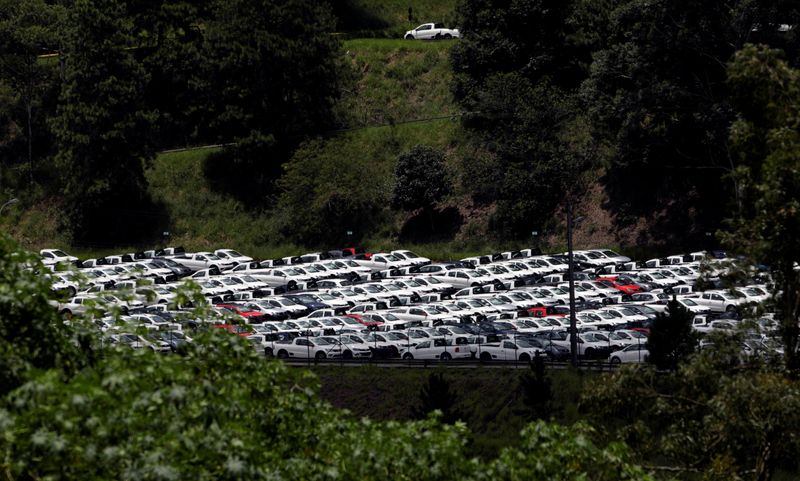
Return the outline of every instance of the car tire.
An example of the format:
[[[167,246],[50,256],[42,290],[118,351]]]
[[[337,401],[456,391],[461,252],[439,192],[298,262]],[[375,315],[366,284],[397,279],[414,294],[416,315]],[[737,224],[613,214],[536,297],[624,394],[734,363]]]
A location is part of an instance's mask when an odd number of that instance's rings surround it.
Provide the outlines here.
[[[60,313],[63,318],[67,320],[68,320],[72,319],[73,315],[71,311],[69,309],[65,309],[60,312]]]
[[[725,311],[728,312],[734,312],[736,311],[736,307],[733,305],[727,305]]]
[[[584,352],[584,358],[588,359],[592,359],[593,358],[595,354],[595,350],[592,348],[586,348]]]
[[[407,40],[414,40],[414,39],[413,35],[409,34],[408,34],[404,37],[406,41]]]
[[[274,356],[274,352],[272,348],[265,348],[265,357],[269,358],[273,358]]]
[[[446,40],[448,40],[452,38],[451,34],[447,33],[448,34],[444,34],[443,38]]]
[[[492,358],[490,353],[486,352],[482,352],[480,356],[480,361],[483,362],[490,362]]]
[[[451,355],[450,354],[445,352],[440,356],[440,360],[443,361],[448,361],[452,359]]]
[[[611,358],[610,363],[614,365],[618,365],[621,364],[621,359],[615,356]]]
[[[476,287],[480,286],[480,284],[476,282],[473,282],[471,285],[471,287]]]
[[[413,355],[409,353],[405,353],[403,356],[403,359],[406,360],[413,360]]]
[[[71,286],[67,288],[67,292],[68,292],[70,298],[74,297],[77,293],[77,290],[73,287]]]
[[[284,350],[280,350],[277,355],[278,358],[281,359],[286,359],[290,356],[288,356],[288,352]]]
[[[530,362],[531,359],[529,355],[525,353],[524,353],[520,355],[519,360],[519,361],[524,362]]]
[[[325,353],[323,352],[317,352],[315,356],[315,359],[320,360],[320,359],[324,359],[327,357]]]
[[[345,351],[342,356],[344,358],[342,359],[348,360],[353,358],[352,352],[350,351]]]
[[[392,345],[389,349],[389,357],[395,358],[393,357],[399,357],[399,352],[397,347],[393,346]]]

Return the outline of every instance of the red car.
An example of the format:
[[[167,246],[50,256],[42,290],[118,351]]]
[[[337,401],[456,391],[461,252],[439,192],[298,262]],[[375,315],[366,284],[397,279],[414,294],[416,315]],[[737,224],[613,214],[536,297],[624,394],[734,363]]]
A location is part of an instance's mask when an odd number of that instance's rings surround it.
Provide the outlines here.
[[[232,333],[242,337],[249,337],[252,333],[248,330],[246,326],[241,325],[227,324],[213,324],[213,328],[224,329]]]
[[[541,318],[549,316],[566,317],[566,314],[558,312],[552,305],[547,307],[535,307],[527,309],[527,311],[530,317]]]
[[[382,322],[364,319],[360,314],[345,314],[346,317],[352,318],[369,328],[374,328],[379,326],[383,324]]]
[[[364,256],[360,258],[367,259],[371,259],[372,253],[368,252],[362,247],[350,247],[342,249],[342,253],[343,257],[349,257]]]
[[[609,276],[607,277],[598,277],[597,281],[606,286],[616,289],[625,294],[631,294],[640,292],[642,290],[640,286],[627,280],[624,278],[617,276]]]
[[[259,323],[264,316],[264,313],[259,311],[253,311],[247,310],[240,306],[233,304],[215,304],[215,307],[229,311],[239,315],[245,318],[251,323]]]

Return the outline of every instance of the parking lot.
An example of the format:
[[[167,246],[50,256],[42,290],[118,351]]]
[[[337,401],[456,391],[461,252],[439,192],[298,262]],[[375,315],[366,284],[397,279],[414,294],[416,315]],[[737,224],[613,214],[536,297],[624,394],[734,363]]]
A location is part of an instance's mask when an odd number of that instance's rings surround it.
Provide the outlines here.
[[[571,360],[570,301],[566,254],[542,254],[530,249],[489,254],[450,262],[434,262],[407,250],[371,253],[363,249],[347,248],[258,261],[231,249],[192,253],[178,247],[165,249],[79,260],[59,250],[46,249],[39,252],[61,301],[55,305],[65,319],[88,318],[110,343],[167,353],[180,350],[201,329],[223,329],[246,339],[263,355],[293,361],[381,362],[387,365],[425,366],[431,363],[476,363],[503,366],[525,365],[537,358],[555,362]],[[575,251],[573,272],[577,355],[580,360],[616,364],[644,362],[648,358],[647,339],[654,319],[673,298],[693,314],[693,329],[701,334],[734,332],[748,312],[770,298],[768,276],[755,270],[737,286],[723,286],[720,278],[730,267],[723,253],[693,252],[655,259],[633,260],[607,249]],[[747,356],[780,354],[771,314],[760,314],[740,347]],[[701,264],[705,273],[700,292]]]

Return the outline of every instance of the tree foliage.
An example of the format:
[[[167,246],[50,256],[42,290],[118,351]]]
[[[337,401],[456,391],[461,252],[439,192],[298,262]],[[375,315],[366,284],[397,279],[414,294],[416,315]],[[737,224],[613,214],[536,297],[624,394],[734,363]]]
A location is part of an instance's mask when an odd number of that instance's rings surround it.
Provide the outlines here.
[[[416,145],[411,150],[400,155],[395,168],[395,184],[392,197],[392,205],[407,210],[430,207],[441,200],[450,193],[451,187],[447,172],[443,153],[431,147],[422,145]]]
[[[739,186],[739,209],[730,221],[733,231],[724,238],[732,250],[745,253],[753,260],[768,263],[776,287],[779,318],[787,366],[793,370],[800,370],[800,357],[797,352],[800,341],[800,303],[800,275],[795,268],[800,258],[800,156],[800,131],[798,127],[800,96],[800,72],[788,65],[780,51],[751,45],[738,52],[729,67],[729,80],[740,116],[731,129],[731,142],[738,164],[734,177]]]
[[[416,419],[426,419],[433,411],[438,411],[442,422],[448,424],[453,424],[461,418],[456,408],[457,399],[449,383],[442,372],[433,372],[428,377],[427,383],[420,388],[418,403],[413,409],[413,414]]]
[[[70,26],[64,38],[64,49],[66,57],[65,76],[56,117],[51,121],[57,143],[56,165],[62,175],[67,214],[64,224],[78,240],[98,242],[111,238],[120,241],[140,238],[137,231],[144,226],[120,215],[120,206],[137,207],[145,201],[144,163],[152,156],[150,133],[155,116],[154,112],[147,110],[142,95],[147,73],[132,51],[134,39],[134,26],[127,10],[127,3],[120,0],[78,0],[69,10],[67,22]]]
[[[453,48],[451,57],[455,76],[453,89],[456,99],[468,113],[464,123],[494,157],[492,169],[484,168],[483,159],[467,159],[463,174],[465,188],[477,201],[497,203],[492,230],[505,238],[519,238],[528,235],[531,229],[545,225],[554,209],[566,196],[582,192],[581,177],[592,150],[580,112],[576,89],[586,74],[582,60],[588,53],[574,38],[574,30],[568,21],[576,2],[566,1],[499,1],[468,1],[461,3],[460,12],[465,37]]]
[[[694,316],[689,310],[674,299],[667,304],[666,312],[657,314],[650,331],[647,341],[647,347],[649,354],[648,362],[652,363],[659,369],[676,370],[679,364],[694,352],[697,341],[692,325]]]
[[[72,336],[48,302],[52,297],[49,280],[36,271],[44,269],[37,256],[23,252],[6,234],[0,234],[0,395],[4,395],[24,382],[33,371],[57,368],[69,373],[81,366],[79,354],[72,342]]]
[[[35,178],[34,171],[42,159],[49,154],[52,141],[46,122],[53,106],[52,98],[58,87],[57,76],[58,72],[53,63],[46,63],[39,60],[38,55],[57,50],[64,12],[63,7],[38,0],[12,1],[0,1],[0,77],[12,94],[6,113],[13,125],[13,136],[4,138],[4,147],[0,155],[0,163],[22,165],[27,164],[24,179],[19,179],[29,186]]]
[[[214,175],[236,177],[236,190],[257,189],[270,189],[280,173],[282,164],[288,160],[292,150],[310,135],[319,133],[333,125],[332,108],[339,95],[340,59],[338,38],[329,34],[334,30],[335,21],[326,3],[306,0],[276,1],[272,0],[211,1],[211,12],[204,29],[203,52],[203,76],[196,79],[205,97],[208,110],[207,126],[220,140],[237,143],[216,159],[211,171]],[[264,202],[263,191],[260,198],[249,199]]]
[[[595,384],[584,396],[582,406],[601,423],[612,428],[608,435],[636,447],[639,455],[647,459],[656,459],[691,476],[697,471],[706,473],[710,479],[745,479],[768,480],[779,465],[793,468],[800,445],[796,434],[800,425],[800,417],[795,407],[800,403],[800,384],[784,375],[758,363],[755,359],[744,359],[740,347],[741,340],[737,335],[721,334],[711,339],[714,347],[703,350],[668,374],[656,372],[654,366],[648,364],[629,369],[625,368]],[[746,361],[749,369],[741,368]]]

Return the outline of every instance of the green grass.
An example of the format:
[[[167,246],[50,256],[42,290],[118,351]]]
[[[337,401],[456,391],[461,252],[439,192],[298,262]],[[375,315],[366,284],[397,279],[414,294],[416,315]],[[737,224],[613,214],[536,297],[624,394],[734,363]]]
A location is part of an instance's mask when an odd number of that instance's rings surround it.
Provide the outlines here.
[[[478,369],[441,369],[456,399],[455,408],[472,432],[471,446],[474,453],[484,456],[494,456],[502,448],[518,442],[520,431],[527,422],[526,410],[519,387],[521,377],[529,372],[527,368],[515,369]],[[435,368],[428,369],[380,368],[368,366],[356,367],[317,366],[311,369],[319,376],[321,387],[321,397],[335,406],[347,409],[356,416],[382,420],[403,420],[412,419],[413,408],[418,402],[421,388]],[[597,374],[580,373],[567,370],[549,370],[548,375],[552,380],[554,404],[562,408],[554,420],[564,423],[572,423],[578,419],[578,401],[586,379]]]
[[[163,205],[171,220],[169,244],[182,245],[191,250],[203,250],[228,246],[248,252],[257,257],[273,257],[296,249],[291,246],[285,246],[268,238],[271,228],[269,217],[264,212],[248,210],[238,199],[212,189],[203,174],[203,160],[217,149],[204,149],[167,153],[157,156],[146,173],[150,192],[154,201]]]
[[[345,41],[344,46],[347,58],[359,78],[354,90],[345,96],[340,106],[343,112],[347,112],[348,123],[354,127],[391,124],[415,120],[451,116],[458,112],[450,90],[452,73],[449,62],[449,52],[453,42],[414,42],[402,40],[368,39]]]

